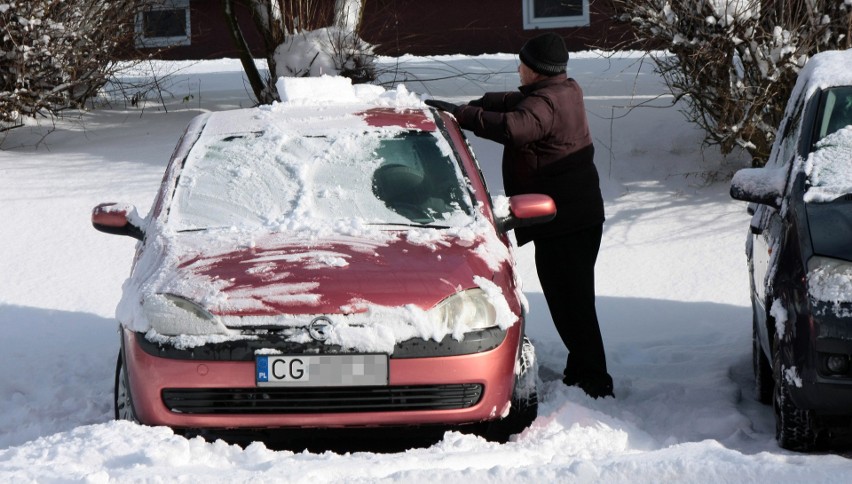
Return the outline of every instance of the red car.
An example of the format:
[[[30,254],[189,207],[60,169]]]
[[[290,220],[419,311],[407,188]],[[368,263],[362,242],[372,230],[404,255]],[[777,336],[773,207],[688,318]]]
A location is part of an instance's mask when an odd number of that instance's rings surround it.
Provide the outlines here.
[[[519,225],[546,221],[556,215],[551,198],[535,194],[499,199],[495,208],[474,157],[453,117],[413,101],[389,103],[385,94],[315,104],[293,103],[200,115],[192,121],[176,147],[149,215],[143,220],[129,204],[100,204],[91,215],[96,230],[138,238],[136,257],[117,310],[121,339],[115,384],[115,417],[187,431],[446,425],[486,423],[499,439],[521,430],[535,418],[537,405],[532,346],[524,336],[525,303],[506,232]]]

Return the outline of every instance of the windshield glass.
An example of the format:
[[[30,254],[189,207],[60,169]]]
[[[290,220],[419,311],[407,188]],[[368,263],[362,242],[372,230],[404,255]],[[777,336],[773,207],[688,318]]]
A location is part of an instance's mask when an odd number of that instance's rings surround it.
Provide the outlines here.
[[[841,129],[818,142],[814,151],[809,156],[804,165],[805,172],[807,176],[804,197],[804,201],[810,203],[823,203],[830,202],[842,196],[852,193],[852,126]]]
[[[834,133],[843,128],[852,124],[852,86],[844,86],[826,89],[822,96],[816,128],[817,133],[815,141],[819,141],[829,135]]]
[[[816,123],[817,141],[805,164],[806,182],[804,198],[814,251],[820,255],[852,261],[852,246],[849,242],[852,238],[852,86],[828,88],[823,95]]]
[[[201,139],[190,152],[176,188],[168,224],[179,231],[227,227],[245,228],[286,227],[308,223],[331,227],[383,224],[462,226],[471,222],[472,210],[467,185],[448,143],[438,133],[415,131],[384,130],[363,132],[343,131],[332,136],[307,136],[273,130],[268,133],[246,133]]]

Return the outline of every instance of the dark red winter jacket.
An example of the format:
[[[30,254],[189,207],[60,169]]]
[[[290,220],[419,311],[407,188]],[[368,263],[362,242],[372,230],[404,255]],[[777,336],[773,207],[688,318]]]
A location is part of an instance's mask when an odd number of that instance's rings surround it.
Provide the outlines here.
[[[519,91],[486,93],[480,101],[454,109],[454,114],[462,127],[472,131],[478,136],[503,144],[502,172],[506,196],[528,193],[543,193],[553,197],[557,207],[557,215],[553,221],[537,226],[515,229],[517,241],[521,245],[537,238],[572,233],[604,222],[604,211],[598,174],[593,162],[594,150],[586,116],[582,91],[578,84],[564,73],[519,88]]]

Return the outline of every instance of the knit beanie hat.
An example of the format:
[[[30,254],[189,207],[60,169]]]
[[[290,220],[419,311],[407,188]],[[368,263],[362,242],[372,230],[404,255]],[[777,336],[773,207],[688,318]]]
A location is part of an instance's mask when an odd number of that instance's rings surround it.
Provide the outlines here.
[[[562,37],[552,32],[548,32],[527,41],[521,49],[519,54],[520,60],[534,71],[540,74],[551,76],[566,72],[566,67],[569,57],[568,52]]]

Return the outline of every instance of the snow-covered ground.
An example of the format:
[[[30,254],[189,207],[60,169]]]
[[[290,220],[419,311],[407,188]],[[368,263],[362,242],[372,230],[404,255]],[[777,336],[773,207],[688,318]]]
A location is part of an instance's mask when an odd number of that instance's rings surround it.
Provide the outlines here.
[[[0,153],[0,329],[0,482],[120,481],[187,482],[567,482],[840,482],[848,479],[852,464],[843,454],[800,455],[781,450],[775,443],[772,411],[751,398],[750,315],[744,241],[749,218],[743,204],[727,197],[729,174],[748,163],[742,154],[724,159],[715,148],[702,148],[702,134],[686,122],[647,61],[631,53],[608,57],[590,52],[573,54],[568,69],[584,88],[608,217],[597,271],[598,309],[617,399],[593,400],[555,380],[543,383],[539,417],[529,429],[503,445],[451,431],[432,446],[391,453],[273,450],[258,442],[245,447],[176,436],[171,430],[112,421],[113,374],[119,341],[113,316],[123,282],[129,272],[135,241],[94,231],[90,223],[91,207],[106,201],[131,202],[147,213],[171,150],[189,120],[198,113],[251,105],[238,62],[230,60],[195,63],[160,63],[146,68],[161,75],[167,89],[142,107],[116,100],[81,115],[6,132]],[[449,100],[468,100],[487,90],[512,90],[518,84],[515,55],[381,58],[385,82],[404,82],[408,90]],[[560,372],[566,353],[551,323],[537,279],[531,245],[516,251],[531,309],[528,327],[544,367]],[[494,194],[501,193],[498,145],[469,136]]]

